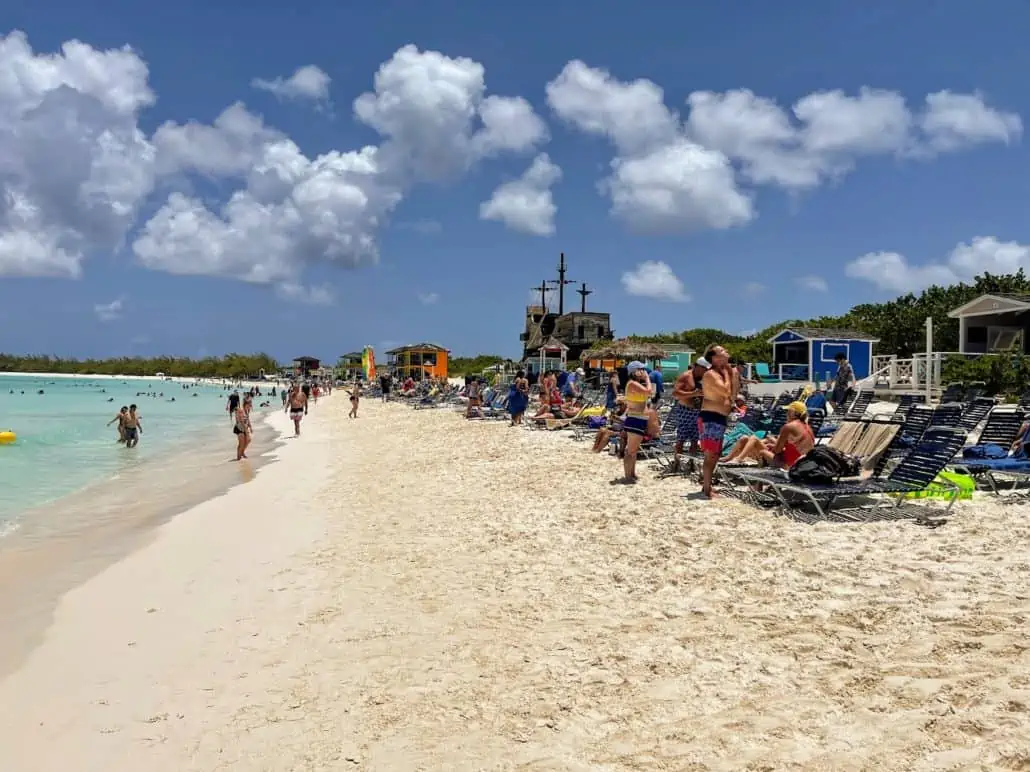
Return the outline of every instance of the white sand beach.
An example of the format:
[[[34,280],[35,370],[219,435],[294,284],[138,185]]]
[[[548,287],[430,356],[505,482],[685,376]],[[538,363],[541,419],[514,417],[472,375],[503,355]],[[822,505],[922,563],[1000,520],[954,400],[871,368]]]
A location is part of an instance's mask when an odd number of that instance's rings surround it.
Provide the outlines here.
[[[644,472],[636,488],[609,487],[617,465],[559,434],[508,429],[504,423],[465,422],[450,410],[417,410],[365,400],[360,420],[346,420],[347,400],[334,396],[314,409],[299,440],[290,440],[255,480],[173,519],[153,542],[66,595],[43,642],[0,685],[0,750],[4,772],[184,770],[952,770],[1030,769],[1030,524],[1025,509],[984,498],[960,504],[946,524],[932,530],[909,522],[806,525],[731,501],[684,501],[693,484]]]

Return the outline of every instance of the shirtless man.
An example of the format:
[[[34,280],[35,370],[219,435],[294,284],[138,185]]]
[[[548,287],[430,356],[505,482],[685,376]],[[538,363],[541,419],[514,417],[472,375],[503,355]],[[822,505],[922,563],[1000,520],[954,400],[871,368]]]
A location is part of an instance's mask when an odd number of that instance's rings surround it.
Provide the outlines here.
[[[702,493],[711,500],[715,495],[712,486],[715,469],[721,457],[728,418],[733,406],[739,383],[728,363],[729,357],[728,353],[722,346],[713,346],[706,353],[704,358],[713,366],[704,374],[702,381],[702,404],[699,416],[699,437],[701,449],[704,453],[702,472]]]
[[[118,425],[118,443],[123,443],[126,441],[124,420],[128,414],[128,407],[124,406],[120,410],[120,412],[106,425],[109,426],[117,421]]]
[[[711,367],[708,361],[702,357],[695,361],[691,368],[679,375],[674,384],[672,394],[675,401],[672,419],[676,427],[677,437],[675,448],[675,468],[679,468],[679,458],[685,443],[690,442],[689,452],[693,454],[697,452],[699,447],[698,419],[702,401],[701,383],[704,375]]]
[[[288,402],[290,415],[295,427],[295,436],[300,436],[300,423],[307,411],[307,394],[300,388],[295,388],[291,393]]]
[[[139,437],[142,433],[141,417],[137,413],[137,406],[132,404],[122,423],[125,439],[126,448],[134,448],[138,443]]]

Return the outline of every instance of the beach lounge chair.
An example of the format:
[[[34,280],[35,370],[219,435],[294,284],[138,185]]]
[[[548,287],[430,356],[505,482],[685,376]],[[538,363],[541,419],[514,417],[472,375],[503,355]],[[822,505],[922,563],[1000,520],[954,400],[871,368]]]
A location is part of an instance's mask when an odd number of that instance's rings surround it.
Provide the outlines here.
[[[832,512],[847,519],[858,520],[883,508],[897,509],[902,504],[905,494],[923,492],[932,482],[952,493],[948,500],[946,511],[951,509],[960,492],[959,488],[937,478],[965,443],[965,434],[958,429],[931,427],[888,476],[855,481],[842,480],[832,485],[801,485],[782,475],[779,480],[741,473],[737,477],[745,483],[752,481],[757,486],[771,492],[785,509],[808,506],[821,518],[826,518]],[[873,497],[873,504],[854,507],[837,507],[837,502]]]
[[[986,456],[978,458],[974,456],[974,448],[987,452],[992,445],[997,452],[1007,451],[1018,436],[1027,413],[1020,406],[997,406],[991,413],[975,444],[963,450],[961,458],[955,460],[953,467],[957,472],[971,476],[979,486],[997,495],[1007,494],[1020,497],[1029,491],[1023,489],[1030,485],[1030,460],[1019,456],[1007,456],[995,458]]]
[[[959,402],[965,395],[966,390],[964,382],[955,382],[947,385],[940,399],[940,403],[946,403]]]
[[[761,382],[770,383],[779,383],[780,379],[771,373],[768,363],[758,362],[754,364],[754,370]]]
[[[845,418],[855,418],[865,415],[875,394],[872,390],[864,390],[857,393],[855,397],[839,411],[826,418],[817,433],[817,437],[829,437],[837,430]]]
[[[971,403],[987,395],[988,391],[987,384],[982,381],[975,381],[969,383],[966,388],[962,401],[967,403]]]
[[[895,412],[900,415],[907,415],[908,411],[916,404],[925,404],[925,399],[924,395],[914,394],[901,394]]]
[[[968,433],[973,432],[989,415],[995,406],[995,402],[992,398],[978,397],[970,402],[967,402],[957,423],[958,427],[964,430]]]
[[[880,476],[886,467],[890,452],[900,435],[902,422],[892,414],[878,416],[850,418],[845,420],[840,429],[825,445],[860,460],[863,473],[870,473],[874,476]],[[758,479],[775,482],[783,480],[783,470],[763,469],[752,464],[721,464],[717,468],[720,478],[732,485],[750,486]],[[748,480],[739,479],[737,473],[747,474]],[[746,495],[737,496],[746,500]]]
[[[1008,449],[1016,439],[1026,416],[1025,410],[1018,406],[996,406],[990,413],[984,426],[977,439],[977,445],[996,444]]]

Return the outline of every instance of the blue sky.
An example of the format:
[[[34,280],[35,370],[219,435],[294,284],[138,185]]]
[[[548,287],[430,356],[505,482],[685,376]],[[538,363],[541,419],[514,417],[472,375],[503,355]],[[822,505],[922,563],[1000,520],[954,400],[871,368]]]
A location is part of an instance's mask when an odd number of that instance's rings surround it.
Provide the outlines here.
[[[984,270],[1030,265],[1029,167],[1020,116],[1030,115],[1030,93],[1021,82],[1030,62],[1022,34],[1030,25],[1030,6],[1016,0],[967,2],[774,4],[749,0],[722,4],[583,2],[465,3],[436,1],[347,4],[315,1],[295,10],[265,1],[144,5],[113,0],[105,3],[39,2],[5,6],[3,33],[20,30],[33,52],[4,51],[29,86],[0,88],[0,152],[26,162],[0,166],[6,199],[25,206],[0,208],[0,350],[89,356],[265,350],[284,359],[302,353],[329,358],[360,347],[432,339],[459,354],[518,354],[520,325],[530,287],[551,276],[563,250],[573,278],[594,287],[590,308],[611,311],[617,335],[706,326],[744,332],[783,318],[839,313],[853,305]],[[237,101],[236,138],[246,115],[262,119],[245,147],[202,144],[182,126],[210,123]],[[418,73],[439,61],[470,90],[468,136],[430,111],[443,94],[453,107],[468,95]],[[67,52],[57,78],[43,60],[74,38],[98,52],[130,45],[145,75],[118,61]],[[225,224],[195,230],[197,206],[218,218],[230,196],[240,191],[262,204]],[[374,171],[354,178],[357,157],[319,156],[360,150],[377,146]],[[274,167],[297,176],[258,193],[254,176]],[[499,186],[520,179],[533,165],[537,173],[492,208],[483,208]],[[298,67],[319,67],[329,83],[287,82]],[[495,122],[484,124],[488,96],[525,99],[499,103]],[[104,211],[80,203],[102,183]],[[375,72],[392,60],[390,83],[376,87]],[[664,91],[662,108],[652,87],[625,87],[644,78]],[[354,100],[368,93],[364,120],[355,120]],[[486,91],[476,94],[475,63],[481,66]],[[45,129],[53,116],[65,116],[60,131]],[[256,77],[281,84],[270,89],[253,86]],[[103,145],[108,125],[121,144]]]

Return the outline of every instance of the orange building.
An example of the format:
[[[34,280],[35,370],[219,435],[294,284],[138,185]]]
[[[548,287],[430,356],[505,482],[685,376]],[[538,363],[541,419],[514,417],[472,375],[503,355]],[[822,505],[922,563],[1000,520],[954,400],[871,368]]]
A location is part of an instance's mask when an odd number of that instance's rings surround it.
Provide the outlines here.
[[[410,376],[413,380],[434,379],[446,379],[448,375],[448,362],[449,350],[432,343],[420,343],[401,347],[386,352],[388,358],[387,367],[402,379]]]

